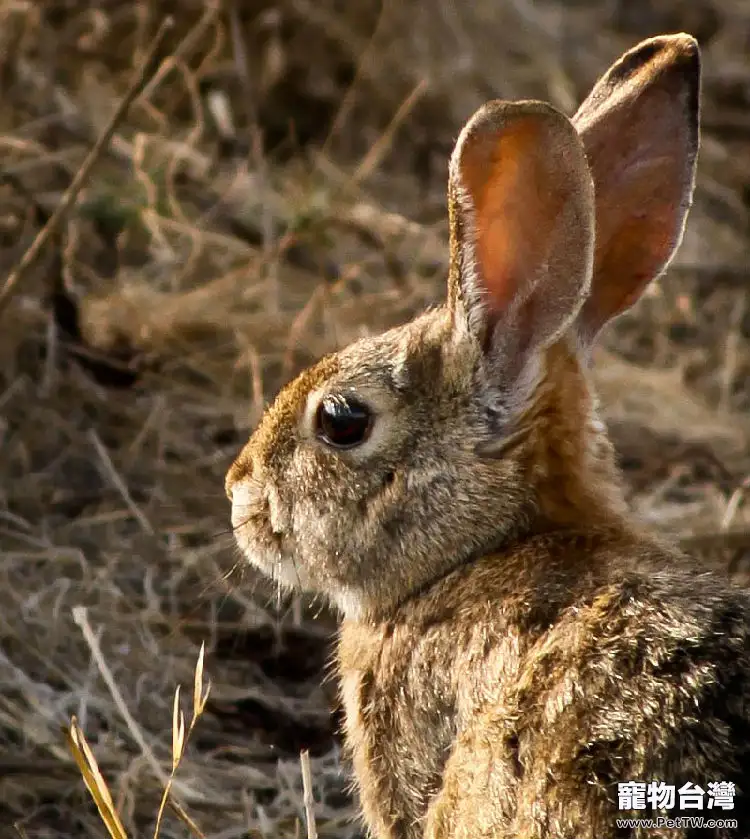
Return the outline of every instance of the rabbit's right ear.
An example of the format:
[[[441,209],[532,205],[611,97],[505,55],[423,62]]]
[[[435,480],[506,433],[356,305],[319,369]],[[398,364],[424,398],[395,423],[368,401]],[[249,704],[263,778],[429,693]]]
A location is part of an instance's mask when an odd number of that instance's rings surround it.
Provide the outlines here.
[[[596,251],[590,295],[576,324],[584,344],[590,343],[605,324],[635,303],[645,289],[667,266],[679,244],[692,198],[699,138],[700,55],[697,41],[687,34],[650,38],[623,55],[598,82],[572,119],[582,139],[594,180],[596,207]]]
[[[485,105],[469,121],[459,136],[450,164],[449,195],[451,247],[448,299],[455,341],[475,340],[481,350],[488,401],[517,393],[514,387],[540,349],[553,342],[574,320],[588,292],[593,258],[594,220],[593,184],[582,144],[570,120],[551,106],[540,102],[495,102]]]

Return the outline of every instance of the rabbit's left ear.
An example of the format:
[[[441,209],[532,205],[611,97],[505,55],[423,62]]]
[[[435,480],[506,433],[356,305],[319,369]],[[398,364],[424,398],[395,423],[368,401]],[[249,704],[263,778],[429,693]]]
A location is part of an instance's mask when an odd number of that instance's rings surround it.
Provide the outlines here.
[[[448,302],[456,339],[473,338],[481,345],[489,387],[512,388],[536,352],[556,339],[574,320],[589,289],[594,247],[594,200],[592,179],[580,139],[568,118],[549,105],[539,102],[497,102],[482,107],[463,128],[451,160],[449,187],[451,250]]]
[[[621,57],[597,83],[572,120],[580,134],[594,179],[596,198],[596,247],[591,293],[576,324],[584,345],[591,342],[604,325],[637,301],[649,283],[665,270],[682,239],[686,217],[692,201],[699,144],[699,116],[701,75],[700,52],[697,42],[687,34],[660,36],[643,42]]]

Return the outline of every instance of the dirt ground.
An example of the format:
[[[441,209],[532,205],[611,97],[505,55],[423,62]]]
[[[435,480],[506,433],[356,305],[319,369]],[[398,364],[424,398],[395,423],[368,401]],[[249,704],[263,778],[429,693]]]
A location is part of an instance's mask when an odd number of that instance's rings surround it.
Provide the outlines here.
[[[570,114],[596,78],[623,50],[652,33],[687,30],[704,46],[704,133],[695,203],[683,247],[671,270],[638,306],[608,331],[595,372],[636,510],[655,525],[729,570],[728,586],[750,576],[750,311],[748,253],[750,196],[750,4],[745,0],[592,0],[503,2],[283,0],[279,3],[184,0],[140,3],[0,0],[0,286],[51,214],[142,63],[149,41],[167,13],[176,21],[159,55],[164,60],[128,113],[64,224],[0,314],[0,836],[100,838],[107,835],[71,755],[63,730],[76,716],[111,791],[128,837],[152,836],[165,780],[172,768],[174,691],[182,684],[184,713],[191,720],[194,671],[202,641],[211,693],[185,748],[160,830],[163,837],[291,837],[305,834],[300,750],[309,749],[318,832],[332,839],[359,836],[347,767],[339,757],[338,711],[327,665],[335,619],[313,603],[284,599],[236,562],[222,482],[226,469],[279,385],[317,356],[360,335],[397,323],[442,298],[447,255],[444,193],[448,155],[462,122],[487,98],[544,97]]]

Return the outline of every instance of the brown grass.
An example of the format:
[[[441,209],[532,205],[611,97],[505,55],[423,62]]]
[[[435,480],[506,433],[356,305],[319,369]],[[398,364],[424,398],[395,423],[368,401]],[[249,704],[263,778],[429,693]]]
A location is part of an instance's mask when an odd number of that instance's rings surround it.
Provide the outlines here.
[[[750,304],[746,293],[750,120],[743,92],[750,66],[744,56],[750,12],[744,3],[601,2],[395,3],[283,0],[279,3],[157,0],[137,4],[0,0],[0,169],[0,274],[4,279],[54,212],[141,66],[148,44],[167,13],[176,19],[154,75],[129,110],[62,226],[11,297],[0,322],[0,815],[8,836],[105,837],[101,813],[126,836],[233,837],[356,836],[347,767],[340,763],[332,685],[323,672],[334,620],[305,601],[282,601],[247,569],[236,568],[222,483],[227,466],[275,390],[304,363],[360,334],[394,324],[441,298],[446,258],[443,190],[448,152],[462,122],[486,98],[544,96],[569,112],[600,71],[633,41],[658,31],[693,30],[705,44],[705,130],[696,204],[678,262],[653,293],[609,332],[595,371],[631,488],[631,501],[647,518],[741,575],[747,574],[750,470]],[[187,725],[177,687],[192,682],[202,642],[211,696],[196,693]]]

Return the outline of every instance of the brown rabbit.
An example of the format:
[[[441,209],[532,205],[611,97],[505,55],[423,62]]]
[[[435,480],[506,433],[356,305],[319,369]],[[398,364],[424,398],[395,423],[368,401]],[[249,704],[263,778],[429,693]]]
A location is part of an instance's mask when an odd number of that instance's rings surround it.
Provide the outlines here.
[[[641,530],[626,510],[614,461],[586,371],[590,346],[606,323],[629,307],[669,262],[681,238],[692,194],[698,141],[700,61],[695,39],[683,34],[649,39],[622,57],[597,84],[572,121],[547,104],[491,102],[476,113],[461,133],[451,160],[449,186],[451,254],[447,304],[379,337],[366,338],[322,360],[283,389],[227,475],[237,541],[249,561],[283,585],[323,595],[343,613],[338,660],[346,728],[367,826],[377,839],[446,839],[661,836],[750,837],[750,596]],[[682,800],[620,800],[626,782],[700,786],[704,810]],[[724,827],[665,826],[678,815],[738,821],[739,829]],[[622,817],[663,819],[661,827],[617,825]],[[735,784],[733,802],[721,796],[720,783]]]

